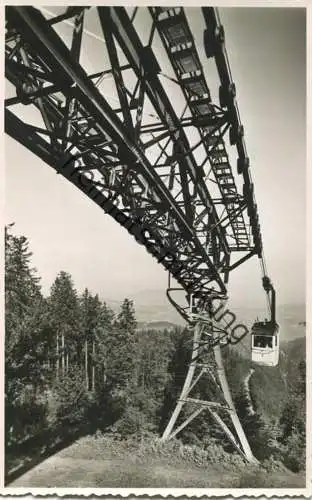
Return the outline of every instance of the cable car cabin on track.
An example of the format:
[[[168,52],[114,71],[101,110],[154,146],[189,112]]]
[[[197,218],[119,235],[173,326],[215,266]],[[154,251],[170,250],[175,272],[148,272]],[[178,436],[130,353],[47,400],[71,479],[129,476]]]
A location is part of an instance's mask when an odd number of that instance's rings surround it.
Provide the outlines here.
[[[265,321],[266,322],[257,322],[253,325],[251,334],[252,350],[252,361],[256,363],[261,365],[272,366],[277,366],[279,358],[279,335],[278,331],[279,329],[277,324],[273,324]]]
[[[268,296],[269,304],[269,308],[271,313],[271,317],[270,321],[266,320],[264,322],[256,321],[253,326],[251,332],[251,343],[252,361],[260,365],[273,366],[277,366],[279,358],[279,327],[276,321],[276,310],[275,291],[268,276],[264,276],[262,280],[263,282],[263,287]]]

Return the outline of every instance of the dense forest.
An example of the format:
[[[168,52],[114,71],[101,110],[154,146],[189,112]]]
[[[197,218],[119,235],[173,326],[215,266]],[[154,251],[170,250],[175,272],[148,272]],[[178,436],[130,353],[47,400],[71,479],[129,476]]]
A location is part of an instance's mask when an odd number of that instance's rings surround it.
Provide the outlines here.
[[[143,435],[156,436],[160,434],[169,418],[184,379],[191,346],[191,331],[180,327],[156,329],[138,328],[133,301],[125,298],[119,311],[113,311],[95,294],[86,289],[79,296],[70,275],[63,270],[57,275],[48,296],[43,296],[37,271],[32,267],[29,243],[26,237],[14,235],[11,224],[5,230],[5,301],[6,323],[5,350],[5,426],[7,450],[48,429],[75,429],[83,426],[86,433],[107,432],[115,439],[122,440],[130,437],[141,439]],[[251,367],[250,360],[242,356],[237,349],[224,348],[223,352],[224,362],[237,410],[255,456],[260,460],[272,459],[280,461],[293,471],[303,470],[305,466],[305,355],[300,338],[298,343],[290,343],[284,347],[282,360],[278,368],[255,367],[250,383],[250,402],[244,386],[244,380]],[[224,453],[234,456],[234,451],[206,412],[202,412],[178,437],[183,443],[200,447],[204,450],[223,449]],[[197,396],[206,398],[212,389],[203,376]]]

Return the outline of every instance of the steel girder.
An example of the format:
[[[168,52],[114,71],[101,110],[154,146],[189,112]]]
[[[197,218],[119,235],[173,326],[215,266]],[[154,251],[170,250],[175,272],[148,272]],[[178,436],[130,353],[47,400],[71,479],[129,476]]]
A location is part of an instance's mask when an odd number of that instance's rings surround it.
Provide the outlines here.
[[[186,76],[181,59],[171,54],[160,17],[159,9],[151,9],[153,20],[148,44],[144,46],[126,10],[120,7],[98,7],[97,12],[108,56],[104,70],[93,73],[85,71],[81,62],[85,8],[71,8],[49,20],[33,7],[12,7],[6,9],[6,76],[16,90],[16,96],[6,99],[6,131],[81,189],[107,212],[122,224],[168,269],[187,293],[195,293],[202,301],[213,293],[224,297],[229,272],[257,252],[256,245],[250,242],[242,212],[247,209],[255,219],[249,191],[238,194],[225,148],[224,135],[230,124],[229,111],[207,102],[208,89],[203,72],[193,75],[192,67]],[[159,32],[183,93],[189,116],[174,109],[159,75],[161,69],[152,48],[155,27]],[[42,126],[26,122],[21,111],[14,113],[14,106],[21,103],[38,109],[42,118]],[[101,81],[108,76],[113,80],[120,107],[114,108],[100,89]],[[54,28],[63,19],[72,20],[72,40],[67,48]],[[195,151],[199,144],[189,143],[188,128],[197,130],[206,154],[200,163]],[[178,21],[183,24],[187,37],[192,36],[182,9],[170,9],[171,26]],[[209,193],[207,168],[209,163],[221,196],[218,200]],[[193,39],[184,40],[194,60],[199,60]],[[245,252],[244,256],[235,262],[230,263],[231,256],[235,251]],[[146,104],[153,109],[153,117],[146,120]],[[219,203],[224,209],[221,215],[217,208]],[[121,53],[126,62],[120,63]]]

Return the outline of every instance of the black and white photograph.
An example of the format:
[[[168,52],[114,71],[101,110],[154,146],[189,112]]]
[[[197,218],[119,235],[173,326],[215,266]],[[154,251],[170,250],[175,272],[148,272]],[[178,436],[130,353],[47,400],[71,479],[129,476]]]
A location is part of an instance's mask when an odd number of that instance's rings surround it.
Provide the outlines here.
[[[5,7],[4,162],[5,190],[4,239],[5,329],[4,342],[5,486],[13,492],[68,489],[151,491],[181,489],[189,491],[287,490],[304,491],[311,486],[307,473],[306,430],[307,415],[306,394],[306,126],[306,27],[307,9],[302,6],[245,7],[207,6],[162,6],[62,5],[51,2],[48,6],[10,5]]]

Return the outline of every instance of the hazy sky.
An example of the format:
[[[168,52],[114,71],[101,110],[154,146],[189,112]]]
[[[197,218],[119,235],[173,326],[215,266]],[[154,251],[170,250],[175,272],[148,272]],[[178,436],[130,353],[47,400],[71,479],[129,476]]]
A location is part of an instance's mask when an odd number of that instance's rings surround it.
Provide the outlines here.
[[[303,302],[305,293],[305,158],[306,154],[305,109],[306,82],[305,69],[305,9],[288,8],[221,8],[220,16],[225,28],[227,49],[233,78],[236,85],[240,114],[245,130],[247,148],[251,161],[251,166],[268,270],[278,292],[278,301],[282,303]],[[47,292],[57,273],[62,269],[70,272],[79,291],[86,286],[103,297],[120,298],[147,289],[166,289],[167,273],[125,230],[67,181],[12,139],[6,136],[6,223],[15,222],[15,233],[26,235],[30,240],[34,264],[42,277],[43,292]],[[231,273],[229,289],[232,303],[255,305],[264,303],[258,259],[254,258]],[[197,43],[199,54],[203,56],[202,31],[198,8],[187,9]],[[207,72],[207,82],[214,96],[217,88],[214,77],[210,80]],[[95,51],[98,46],[90,36],[89,45]],[[201,61],[209,67],[204,56]]]

